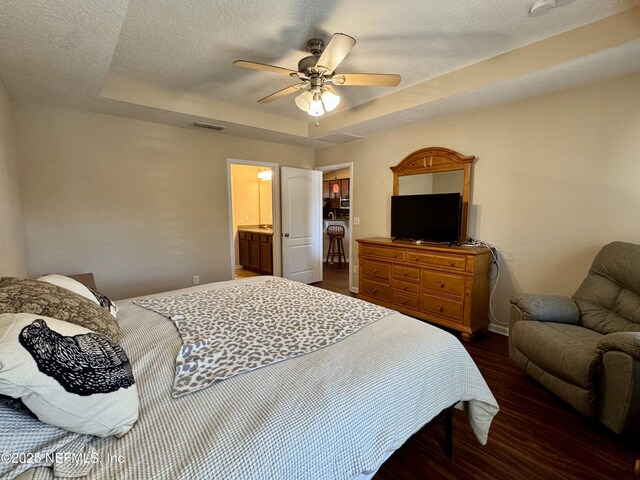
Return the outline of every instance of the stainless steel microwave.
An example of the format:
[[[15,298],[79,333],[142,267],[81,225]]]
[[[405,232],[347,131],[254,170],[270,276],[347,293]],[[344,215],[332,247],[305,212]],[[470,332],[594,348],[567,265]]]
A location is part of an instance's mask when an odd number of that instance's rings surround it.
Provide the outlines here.
[[[340,197],[340,208],[343,209],[349,209],[350,207],[350,197],[348,196],[342,196],[344,197]]]

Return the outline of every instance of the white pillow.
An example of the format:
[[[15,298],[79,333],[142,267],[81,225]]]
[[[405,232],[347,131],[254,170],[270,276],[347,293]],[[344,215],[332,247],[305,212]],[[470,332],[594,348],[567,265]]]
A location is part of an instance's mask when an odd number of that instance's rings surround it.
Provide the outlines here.
[[[42,421],[71,431],[104,437],[113,435],[120,437],[129,431],[137,420],[139,407],[137,390],[129,361],[123,349],[110,338],[74,324],[34,314],[19,313],[0,315],[0,393],[19,399]]]
[[[69,290],[88,299],[97,304],[109,312],[112,316],[116,317],[118,309],[110,299],[104,295],[88,287],[74,279],[62,275],[54,274],[49,274],[38,278],[37,280],[47,282]]]

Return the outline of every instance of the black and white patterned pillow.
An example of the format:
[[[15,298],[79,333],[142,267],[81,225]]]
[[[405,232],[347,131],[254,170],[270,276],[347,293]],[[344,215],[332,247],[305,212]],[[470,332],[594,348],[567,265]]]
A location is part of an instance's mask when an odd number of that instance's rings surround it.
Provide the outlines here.
[[[96,333],[74,324],[34,314],[0,314],[0,394],[21,399],[25,406],[43,422],[71,431],[99,436],[122,436],[131,429],[138,417],[138,396],[130,363],[123,349],[108,336]]]
[[[105,295],[81,283],[76,280],[66,276],[55,274],[49,274],[38,278],[37,280],[47,282],[69,290],[88,299],[93,302],[99,305],[108,312],[115,317],[117,316],[117,306]]]

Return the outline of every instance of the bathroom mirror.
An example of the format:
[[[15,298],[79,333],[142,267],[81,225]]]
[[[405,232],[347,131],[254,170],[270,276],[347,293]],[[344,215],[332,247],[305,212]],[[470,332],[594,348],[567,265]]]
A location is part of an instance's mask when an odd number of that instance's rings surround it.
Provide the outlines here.
[[[405,157],[397,166],[390,167],[393,173],[393,195],[427,194],[436,193],[460,193],[462,197],[462,214],[460,242],[466,241],[468,216],[471,192],[472,166],[475,156],[466,156],[452,150],[442,147],[428,147],[414,152]]]
[[[272,180],[258,180],[259,188],[259,221],[260,225],[273,225],[272,212]]]

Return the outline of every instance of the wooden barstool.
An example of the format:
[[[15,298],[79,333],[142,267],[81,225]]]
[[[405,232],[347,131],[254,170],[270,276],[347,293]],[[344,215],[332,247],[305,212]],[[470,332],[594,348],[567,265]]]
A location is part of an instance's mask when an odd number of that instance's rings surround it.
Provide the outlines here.
[[[343,239],[345,236],[345,228],[340,225],[329,225],[327,228],[327,234],[329,238],[329,245],[326,263],[333,263],[335,255],[338,257],[338,262],[342,264],[343,258],[346,264],[346,258],[344,252]]]

